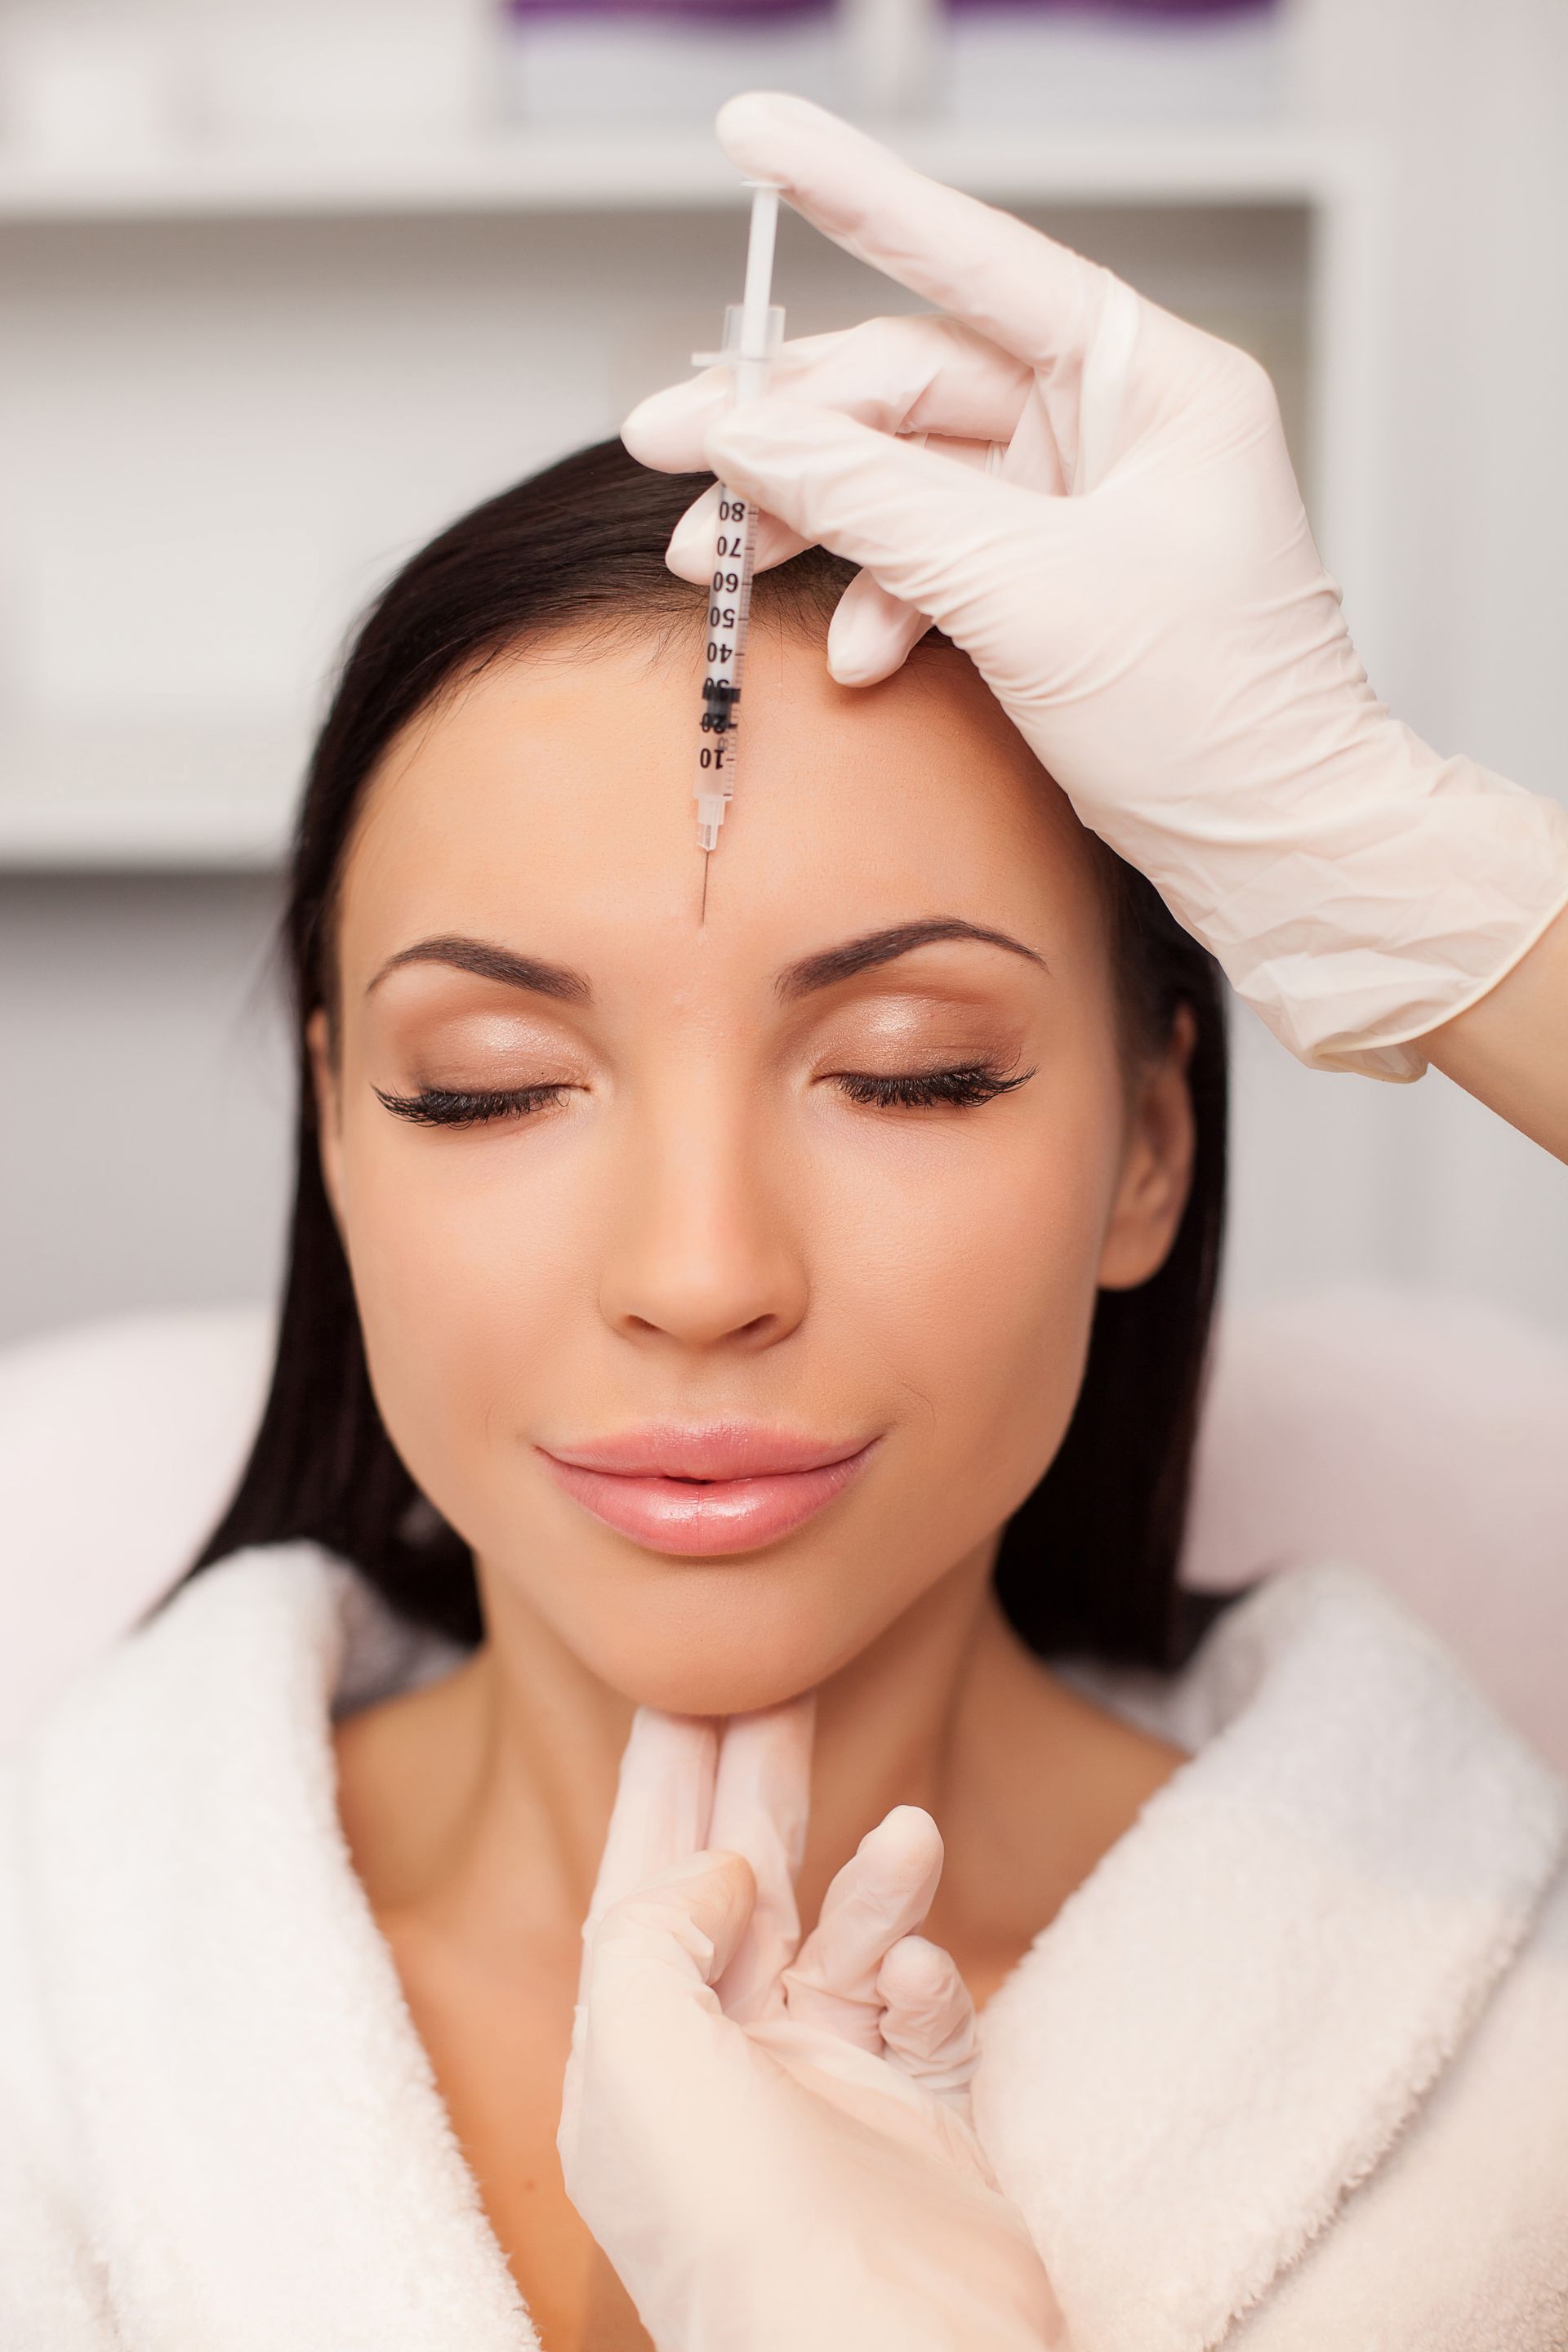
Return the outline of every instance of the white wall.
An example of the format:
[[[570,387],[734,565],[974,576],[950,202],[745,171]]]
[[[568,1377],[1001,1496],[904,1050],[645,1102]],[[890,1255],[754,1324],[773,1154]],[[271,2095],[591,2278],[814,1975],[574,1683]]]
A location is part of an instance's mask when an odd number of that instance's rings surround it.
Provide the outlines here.
[[[286,1217],[290,1076],[268,955],[276,890],[261,879],[73,878],[0,881],[0,1276],[5,1332],[13,1335],[132,1307],[268,1296],[275,1284]]]
[[[1387,320],[1373,376],[1381,384],[1377,625],[1362,633],[1375,686],[1400,715],[1441,749],[1462,751],[1533,788],[1568,799],[1568,736],[1561,704],[1568,622],[1568,438],[1561,423],[1568,352],[1568,7],[1547,0],[1300,0],[1293,17],[1303,110],[1373,141],[1383,154]],[[1336,1263],[1431,1286],[1464,1288],[1568,1329],[1568,1175],[1436,1075],[1405,1089],[1308,1076],[1254,1037],[1238,1038],[1242,1099],[1235,1278],[1247,1288],[1321,1278]],[[1357,625],[1356,583],[1347,582],[1347,611]],[[1325,1092],[1350,1091],[1324,1119]]]

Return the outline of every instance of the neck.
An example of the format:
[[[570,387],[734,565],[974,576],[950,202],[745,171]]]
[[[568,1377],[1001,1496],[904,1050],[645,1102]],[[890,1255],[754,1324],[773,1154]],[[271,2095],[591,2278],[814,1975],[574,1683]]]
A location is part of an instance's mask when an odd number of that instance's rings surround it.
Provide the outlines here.
[[[1015,1947],[1040,1927],[1171,1763],[1135,1753],[1146,1744],[1067,1689],[1025,1647],[1005,1620],[990,1586],[994,1541],[963,1560],[817,1690],[809,1831],[796,1892],[803,1927],[814,1923],[828,1882],[868,1831],[899,1802],[921,1804],[935,1817],[947,1847],[943,1879],[924,1931],[949,1945]],[[481,1572],[488,1637],[472,1660],[437,1684],[348,1722],[339,1733],[341,1805],[355,1864],[378,1912],[400,1912],[500,1959],[546,1945],[574,1969],[635,1704],[595,1675],[521,1596]]]

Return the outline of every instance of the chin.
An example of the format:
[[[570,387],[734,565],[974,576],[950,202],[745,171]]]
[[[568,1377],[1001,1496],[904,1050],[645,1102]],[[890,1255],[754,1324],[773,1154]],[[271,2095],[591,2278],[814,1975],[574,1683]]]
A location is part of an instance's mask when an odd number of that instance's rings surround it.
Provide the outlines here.
[[[616,1663],[618,1671],[601,1668],[604,1676],[635,1704],[678,1715],[721,1717],[750,1712],[780,1704],[816,1687],[822,1677],[809,1663],[796,1668],[774,1656],[718,1661],[685,1657],[661,1662],[646,1655]]]
[[[796,1621],[785,1633],[766,1611],[710,1607],[680,1611],[679,1623],[663,1617],[658,1624],[630,1617],[612,1646],[598,1638],[584,1657],[594,1672],[634,1703],[674,1714],[717,1717],[750,1712],[785,1702],[818,1686],[860,1643],[828,1618],[815,1626]]]

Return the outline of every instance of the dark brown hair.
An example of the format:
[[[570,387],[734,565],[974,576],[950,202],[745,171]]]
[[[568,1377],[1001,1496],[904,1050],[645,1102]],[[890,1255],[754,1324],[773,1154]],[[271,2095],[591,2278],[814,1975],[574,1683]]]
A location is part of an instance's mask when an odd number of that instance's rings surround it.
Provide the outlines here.
[[[238,1491],[190,1575],[244,1546],[310,1538],[353,1562],[405,1616],[472,1644],[483,1632],[470,1551],[418,1493],[384,1429],[372,1391],[350,1275],[323,1189],[304,1032],[310,1013],[332,997],[332,903],[366,781],[398,731],[444,692],[519,643],[563,629],[696,626],[702,594],[669,573],[662,554],[674,522],[710,478],[646,471],[613,440],[582,450],[475,509],[410,560],[371,609],[350,649],[311,760],[294,845],[283,938],[300,1044],[297,1176],[289,1258],[271,1391]],[[1181,1663],[1212,1612],[1175,1586],[1198,1403],[1219,1256],[1225,1192],[1226,1058],[1223,1008],[1216,970],[1143,879],[1105,850],[1100,857],[1113,922],[1123,1022],[1131,1053],[1163,1042],[1181,1004],[1190,1007],[1196,1034],[1189,1068],[1198,1138],[1190,1198],[1165,1264],[1137,1289],[1100,1294],[1082,1391],[1057,1458],[1005,1528],[995,1573],[998,1600],[1021,1637],[1041,1655],[1071,1651],[1167,1668]],[[822,631],[852,568],[819,549],[760,575],[754,610],[793,626]],[[934,636],[914,658],[963,658]]]

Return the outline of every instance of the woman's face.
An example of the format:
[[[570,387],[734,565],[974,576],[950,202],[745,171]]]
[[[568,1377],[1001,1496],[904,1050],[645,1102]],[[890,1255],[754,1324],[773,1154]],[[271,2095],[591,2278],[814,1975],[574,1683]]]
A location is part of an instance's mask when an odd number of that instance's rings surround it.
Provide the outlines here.
[[[757,628],[751,649],[741,782],[710,870],[705,921],[694,818],[696,646],[553,644],[498,666],[405,732],[374,780],[346,866],[339,918],[340,1013],[335,1052],[313,1024],[327,1180],[351,1262],[374,1386],[390,1435],[418,1485],[475,1549],[488,1592],[522,1596],[594,1672],[628,1698],[680,1712],[731,1713],[794,1696],[843,1666],[947,1573],[983,1556],[1058,1449],[1078,1394],[1098,1286],[1136,1284],[1162,1262],[1186,1194],[1192,1125],[1179,1048],[1130,1080],[1120,1052],[1108,929],[1087,835],[966,663],[934,655],[869,691],[835,688],[818,644]]]

